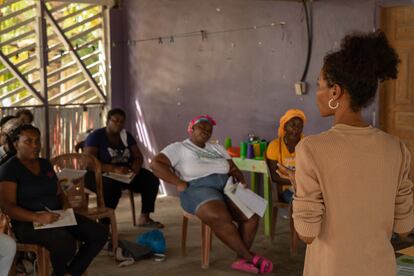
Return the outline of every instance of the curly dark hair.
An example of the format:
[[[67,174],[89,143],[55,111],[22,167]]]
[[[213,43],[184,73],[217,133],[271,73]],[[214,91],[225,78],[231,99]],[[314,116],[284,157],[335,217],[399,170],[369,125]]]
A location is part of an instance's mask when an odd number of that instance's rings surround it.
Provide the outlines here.
[[[40,134],[41,136],[40,130],[36,127],[32,125],[28,124],[22,124],[10,132],[8,135],[9,142],[12,144],[18,140],[20,136],[23,131],[32,130],[38,133],[40,137]]]
[[[343,89],[349,91],[351,102],[351,109],[356,112],[371,104],[374,100],[378,85],[378,81],[382,82],[388,79],[396,79],[398,73],[397,66],[400,60],[396,52],[390,45],[384,33],[380,29],[378,31],[366,34],[362,33],[355,33],[345,36],[341,43],[341,48],[337,51],[329,53],[324,57],[324,64],[322,69],[322,73],[327,82],[329,87],[332,87],[335,83]]]
[[[126,118],[126,114],[124,110],[120,108],[115,108],[110,110],[109,110],[107,114],[107,120],[109,120],[112,116],[117,115],[121,115],[125,120]]]
[[[4,127],[2,126],[4,125],[10,120],[17,117],[13,116],[14,115],[7,115],[0,119],[0,127]]]
[[[34,116],[32,112],[30,110],[26,109],[21,109],[17,111],[15,115],[18,118],[22,115],[28,116],[30,120],[31,123],[34,119]]]

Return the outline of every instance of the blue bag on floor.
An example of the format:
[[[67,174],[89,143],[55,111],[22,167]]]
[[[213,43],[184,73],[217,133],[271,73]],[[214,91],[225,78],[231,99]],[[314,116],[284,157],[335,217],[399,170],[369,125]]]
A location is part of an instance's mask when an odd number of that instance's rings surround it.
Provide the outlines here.
[[[149,247],[153,252],[158,253],[165,253],[166,249],[166,244],[164,236],[162,232],[158,230],[151,230],[153,231],[146,232],[142,234],[137,237],[137,243],[143,246]]]

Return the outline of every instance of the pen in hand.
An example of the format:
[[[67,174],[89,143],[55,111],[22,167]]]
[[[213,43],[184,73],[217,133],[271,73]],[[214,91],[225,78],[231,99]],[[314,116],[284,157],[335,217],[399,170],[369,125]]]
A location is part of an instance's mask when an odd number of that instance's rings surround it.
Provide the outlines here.
[[[54,213],[55,214],[60,215],[60,213],[56,211],[52,210],[45,205],[43,205],[45,210],[50,213]]]
[[[43,204],[42,203],[44,210],[45,208],[46,212],[36,213],[36,218],[35,216],[34,222],[36,222],[42,225],[49,224],[59,220],[60,216],[60,215],[57,211],[53,211]]]

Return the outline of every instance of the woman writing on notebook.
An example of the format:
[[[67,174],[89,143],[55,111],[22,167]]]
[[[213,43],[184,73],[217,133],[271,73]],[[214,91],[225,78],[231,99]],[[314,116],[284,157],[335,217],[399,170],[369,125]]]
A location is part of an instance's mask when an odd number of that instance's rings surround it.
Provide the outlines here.
[[[72,275],[81,275],[104,245],[107,239],[108,231],[106,227],[84,217],[75,214],[77,225],[64,227],[35,230],[33,224],[49,224],[58,220],[60,216],[51,210],[62,209],[61,197],[57,194],[60,190],[57,178],[52,166],[48,160],[39,157],[40,147],[40,130],[31,125],[22,125],[9,134],[17,153],[0,167],[0,196],[1,208],[11,219],[13,230],[18,241],[25,243],[39,244],[49,251],[54,273],[55,276]],[[82,242],[78,251],[76,243],[77,240]]]
[[[248,219],[244,215],[224,194],[223,189],[230,175],[237,180],[245,183],[243,176],[222,146],[214,144],[208,142],[211,136],[215,122],[209,115],[195,117],[188,126],[189,139],[171,144],[162,150],[153,160],[151,167],[156,175],[165,181],[175,185],[180,193],[181,206],[186,212],[194,214],[210,227],[217,237],[235,252],[238,258],[232,265],[233,269],[256,273],[271,273],[273,266],[271,261],[249,251],[255,237],[258,225],[259,217],[255,215]],[[238,227],[234,226],[233,221],[237,221]]]
[[[163,228],[163,224],[150,218],[150,214],[154,212],[159,186],[159,179],[150,171],[143,167],[143,156],[134,137],[129,132],[124,129],[126,118],[125,112],[122,109],[116,108],[109,111],[107,115],[107,123],[106,127],[98,129],[89,134],[85,142],[84,153],[94,155],[101,163],[103,172],[125,175],[133,173],[133,177],[129,184],[107,177],[102,177],[105,207],[116,209],[123,190],[128,189],[136,193],[141,193],[141,214],[138,221],[138,225],[142,227]],[[92,172],[88,172],[86,176],[86,186],[91,190],[96,191],[96,187],[95,178]],[[109,221],[102,220],[103,223],[109,223]]]

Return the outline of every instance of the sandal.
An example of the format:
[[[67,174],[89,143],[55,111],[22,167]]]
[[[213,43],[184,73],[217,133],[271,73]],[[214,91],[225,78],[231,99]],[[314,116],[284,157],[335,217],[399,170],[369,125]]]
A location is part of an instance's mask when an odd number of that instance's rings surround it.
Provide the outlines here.
[[[157,228],[159,229],[164,228],[164,225],[161,223],[157,221],[155,221],[151,219],[151,220],[148,221],[144,223],[140,224],[138,224],[139,227],[152,228]]]
[[[252,262],[258,270],[259,270],[260,274],[264,274],[271,273],[273,270],[273,264],[270,260],[258,255],[255,255],[252,260]]]
[[[259,269],[252,263],[244,259],[239,259],[231,265],[231,267],[232,269],[246,272],[258,274],[259,273]]]

